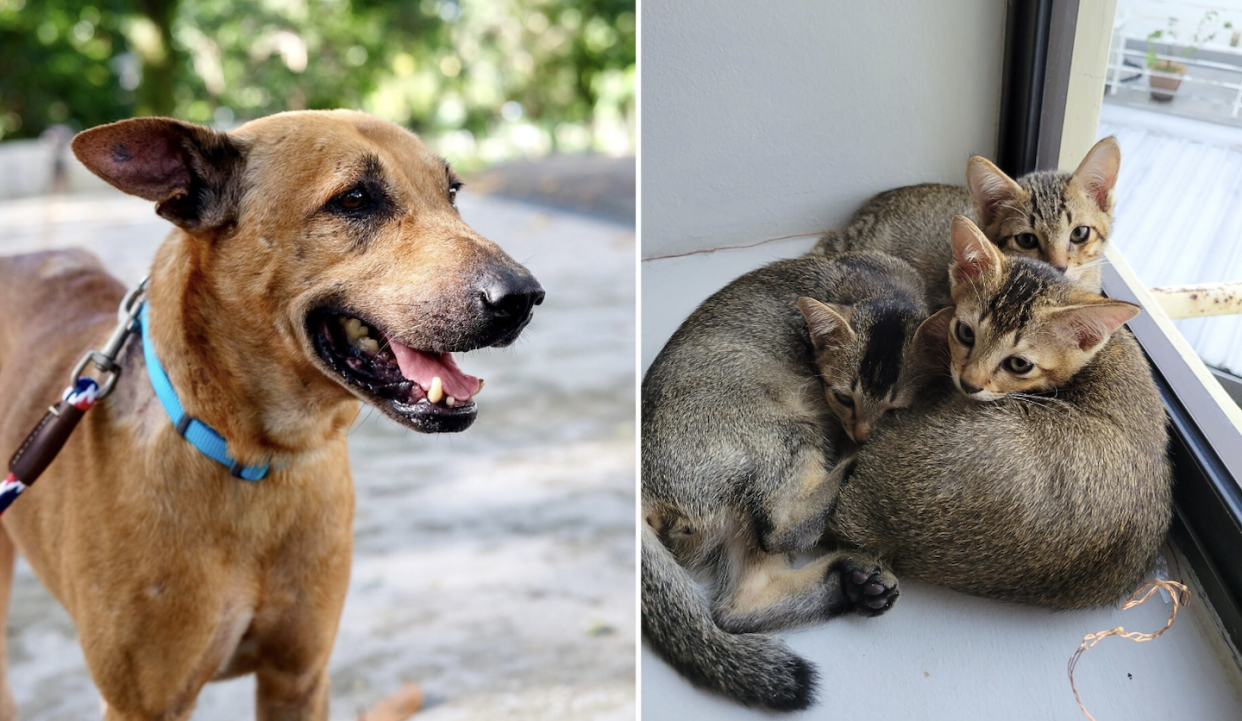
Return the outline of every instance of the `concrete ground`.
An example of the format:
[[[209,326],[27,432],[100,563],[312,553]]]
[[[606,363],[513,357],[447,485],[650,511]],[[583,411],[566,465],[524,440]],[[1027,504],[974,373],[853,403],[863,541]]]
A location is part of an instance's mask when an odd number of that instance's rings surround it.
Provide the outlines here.
[[[332,661],[332,720],[348,721],[407,681],[419,683],[428,694],[429,706],[416,717],[436,721],[475,719],[633,719],[635,706],[635,233],[632,225],[465,191],[460,202],[465,219],[531,269],[549,294],[517,346],[461,355],[462,369],[488,379],[476,425],[461,436],[421,436],[365,410],[350,436],[358,503],[352,580]],[[169,226],[153,214],[151,204],[115,193],[0,201],[0,254],[79,244],[93,250],[128,284],[141,278]],[[8,629],[10,674],[23,719],[59,721],[99,718],[99,699],[86,670],[69,616],[41,587],[24,562],[19,565]],[[247,678],[208,686],[193,717],[200,721],[230,721],[253,717],[253,681]]]
[[[634,157],[609,157],[597,155],[558,155],[533,161],[518,161],[497,165],[468,180],[470,190],[508,197],[562,210],[567,210],[630,224],[635,223],[636,205],[636,162]]]

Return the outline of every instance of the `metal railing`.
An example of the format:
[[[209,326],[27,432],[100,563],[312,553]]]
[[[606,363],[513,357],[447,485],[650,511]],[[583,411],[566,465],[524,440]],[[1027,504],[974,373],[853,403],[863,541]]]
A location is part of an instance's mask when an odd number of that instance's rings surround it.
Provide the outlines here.
[[[1148,86],[1152,77],[1182,80],[1177,89],[1152,88],[1155,92],[1165,94],[1172,98],[1188,96],[1196,100],[1229,108],[1230,119],[1238,119],[1242,111],[1242,49],[1211,47],[1212,54],[1237,55],[1237,63],[1210,60],[1190,55],[1186,56],[1156,52],[1155,57],[1161,61],[1169,61],[1186,66],[1186,72],[1181,74],[1155,70],[1147,66],[1146,38],[1126,34],[1127,21],[1119,20],[1114,28],[1106,71],[1106,87],[1109,95],[1117,95],[1123,83],[1131,81],[1136,74],[1147,79]],[[1195,92],[1199,89],[1217,89],[1216,96]],[[1209,77],[1205,73],[1218,74],[1236,77],[1226,79]],[[1128,47],[1130,41],[1143,43],[1144,49]],[[1155,46],[1170,49],[1166,43],[1156,42]],[[1128,65],[1124,62],[1128,59],[1134,64]]]

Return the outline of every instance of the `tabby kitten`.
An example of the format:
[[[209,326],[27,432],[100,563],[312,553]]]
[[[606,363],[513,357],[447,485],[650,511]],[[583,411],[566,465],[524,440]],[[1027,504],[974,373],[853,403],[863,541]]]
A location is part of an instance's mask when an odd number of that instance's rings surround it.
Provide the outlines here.
[[[841,491],[829,523],[829,536],[891,562],[897,573],[977,595],[1067,609],[1111,604],[1141,580],[1163,540],[1171,516],[1171,473],[1166,454],[1167,433],[1161,401],[1140,348],[1121,324],[1138,313],[1138,307],[1087,293],[1043,262],[1004,256],[966,218],[958,218],[952,226],[953,298],[958,303],[948,340],[953,380],[962,393],[945,382],[914,407],[887,420],[870,442],[834,471]]]
[[[965,187],[936,184],[915,185],[886,191],[871,198],[857,211],[844,231],[826,234],[811,252],[819,255],[868,248],[904,259],[917,269],[927,285],[929,303],[934,309],[949,304],[949,285],[946,270],[952,260],[946,240],[949,223],[956,214],[972,218],[992,242],[1006,254],[1041,259],[1060,270],[1086,290],[1100,291],[1099,263],[1111,229],[1114,187],[1119,172],[1120,150],[1114,138],[1099,140],[1072,174],[1049,171],[1034,172],[1013,180],[984,158],[973,156],[968,163]]]
[[[918,276],[905,262],[877,253],[847,253],[831,259],[813,256],[777,262],[742,276],[704,302],[677,330],[647,372],[642,389],[642,493],[644,520],[642,547],[642,614],[644,634],[655,650],[692,682],[747,704],[782,709],[805,708],[811,701],[814,669],[773,637],[751,633],[825,619],[850,611],[872,616],[889,609],[897,597],[896,579],[872,556],[838,551],[795,570],[789,554],[810,549],[819,541],[837,487],[828,482],[835,457],[836,414],[855,439],[867,436],[883,411],[910,404],[926,367],[920,362],[932,338],[943,339],[945,329],[920,326],[927,313]],[[690,572],[707,581],[709,602],[694,585]]]

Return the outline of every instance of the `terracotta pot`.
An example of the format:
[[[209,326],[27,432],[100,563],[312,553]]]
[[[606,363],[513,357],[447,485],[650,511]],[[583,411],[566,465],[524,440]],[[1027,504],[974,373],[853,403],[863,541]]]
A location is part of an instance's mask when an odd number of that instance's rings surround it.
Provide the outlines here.
[[[1175,74],[1180,77],[1162,77],[1154,75],[1148,76],[1151,89],[1151,98],[1156,101],[1167,102],[1172,100],[1182,81],[1181,75],[1185,73],[1187,68],[1184,64],[1166,61],[1153,65],[1150,69],[1157,72]]]

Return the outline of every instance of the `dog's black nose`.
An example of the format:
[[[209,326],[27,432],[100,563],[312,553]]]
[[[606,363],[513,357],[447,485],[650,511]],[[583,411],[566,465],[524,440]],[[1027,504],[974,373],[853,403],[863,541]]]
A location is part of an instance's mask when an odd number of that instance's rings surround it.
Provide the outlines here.
[[[516,329],[526,322],[534,306],[541,304],[545,296],[545,292],[533,276],[525,272],[506,271],[492,276],[486,280],[480,292],[480,299],[482,307],[496,327],[506,332]]]

